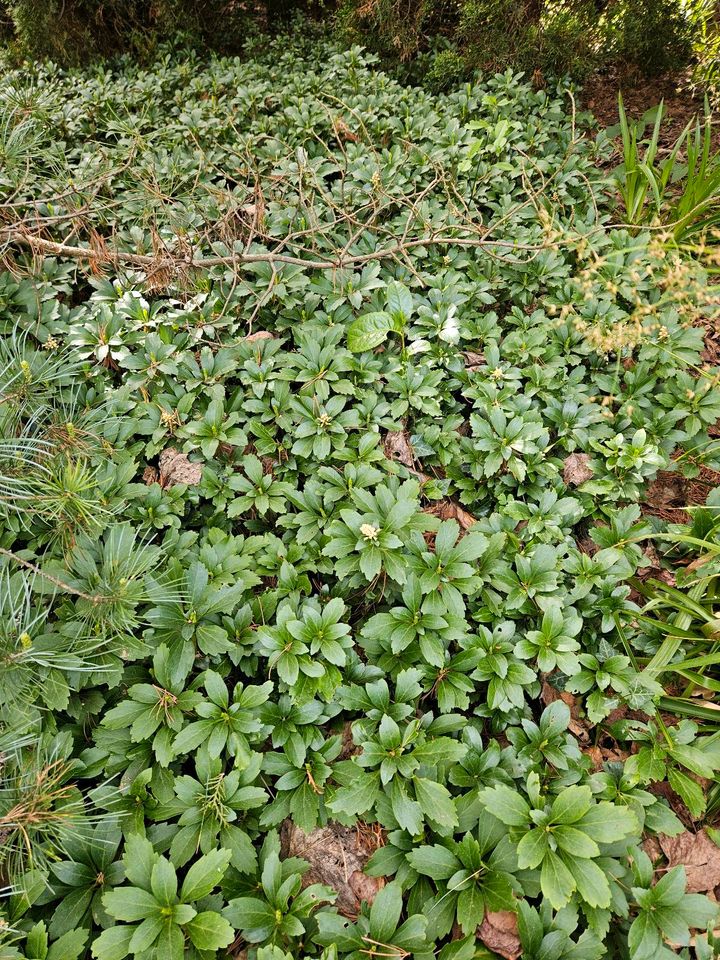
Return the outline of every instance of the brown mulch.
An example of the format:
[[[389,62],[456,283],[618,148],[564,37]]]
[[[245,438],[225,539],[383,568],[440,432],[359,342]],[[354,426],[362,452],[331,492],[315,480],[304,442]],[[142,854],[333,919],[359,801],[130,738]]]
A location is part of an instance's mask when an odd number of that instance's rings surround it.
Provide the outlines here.
[[[705,337],[704,348],[701,357],[703,362],[712,366],[720,366],[720,317],[716,316],[703,318],[702,325],[705,331]],[[710,436],[720,437],[720,428],[717,424],[709,429]],[[717,279],[711,277],[710,282]]]
[[[591,75],[586,82],[581,93],[581,105],[593,113],[600,129],[614,126],[619,122],[618,107],[618,91],[622,92],[625,109],[629,118],[637,120],[663,100],[665,105],[665,118],[661,127],[660,144],[667,147],[672,146],[688,122],[697,114],[702,115],[704,108],[703,99],[694,95],[688,88],[688,79],[686,75],[665,75],[651,80],[616,70],[608,70]],[[720,130],[716,134],[720,143]]]
[[[720,473],[703,466],[696,478],[685,478],[679,474],[661,470],[655,479],[648,487],[645,493],[645,501],[641,506],[644,514],[651,515],[671,523],[690,523],[691,519],[686,507],[703,505],[711,490],[720,485]]]

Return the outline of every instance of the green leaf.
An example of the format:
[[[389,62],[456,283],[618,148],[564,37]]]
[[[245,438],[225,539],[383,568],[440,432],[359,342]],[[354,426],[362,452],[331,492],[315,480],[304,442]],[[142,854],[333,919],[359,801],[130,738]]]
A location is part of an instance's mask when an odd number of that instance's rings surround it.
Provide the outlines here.
[[[549,837],[547,832],[541,828],[535,828],[527,832],[520,840],[517,848],[518,864],[521,869],[531,869],[539,866],[543,859],[548,848]]]
[[[667,774],[668,781],[673,790],[679,795],[692,815],[697,818],[704,813],[706,805],[705,796],[701,787],[685,773],[673,767],[669,767]]]
[[[394,316],[398,316],[406,321],[410,318],[413,312],[413,301],[412,294],[404,284],[398,281],[390,281],[387,285],[386,290],[387,306],[388,312]]]
[[[406,855],[408,862],[418,872],[435,880],[441,880],[448,879],[460,868],[461,864],[457,857],[446,848],[437,844],[430,846],[420,846]]]
[[[227,919],[214,912],[206,911],[198,914],[184,927],[195,947],[200,950],[214,951],[228,946],[234,940],[234,929]]]
[[[336,792],[332,800],[328,805],[331,810],[337,814],[348,816],[356,816],[366,812],[373,807],[379,795],[380,790],[379,781],[379,774],[368,775],[360,774],[351,785],[340,787]]]
[[[458,897],[457,906],[457,920],[461,927],[464,934],[469,934],[482,924],[485,908],[483,893],[474,881],[468,888],[461,891]]]
[[[404,784],[396,777],[388,786],[388,793],[393,813],[400,827],[412,835],[420,833],[422,829],[423,812],[419,803],[409,797]]]
[[[718,907],[716,903],[709,900],[707,896],[696,894],[686,894],[678,905],[671,908],[675,913],[681,917],[683,922],[689,927],[702,930],[706,928],[710,922],[716,924],[718,916]]]
[[[592,792],[588,786],[571,786],[564,789],[555,799],[552,804],[550,818],[552,823],[561,824],[574,824],[581,820],[591,807],[592,803]]]
[[[151,880],[152,870],[158,856],[155,852],[152,843],[144,837],[137,834],[131,834],[126,841],[123,859],[125,866],[126,879],[135,886],[149,891],[151,887]],[[149,780],[150,771],[147,771]]]
[[[275,928],[276,922],[275,911],[266,901],[251,897],[243,897],[230,900],[222,912],[224,917],[237,929],[241,931],[246,940],[252,942],[261,942],[269,937]]]
[[[130,921],[138,921],[154,915],[159,909],[159,905],[155,897],[150,892],[134,887],[120,887],[104,894],[102,900],[105,907],[109,914],[117,920]]]
[[[184,936],[181,928],[174,923],[168,923],[165,924],[156,943],[156,955],[164,960],[184,960],[185,953],[184,944]]]
[[[530,808],[518,791],[503,785],[498,786],[480,791],[479,798],[484,807],[494,816],[502,822],[509,826],[526,826],[530,819]]]
[[[384,342],[393,326],[392,317],[386,312],[375,312],[363,315],[354,321],[348,329],[347,344],[350,351],[354,353],[360,353],[373,349]]]
[[[134,954],[140,954],[149,949],[161,934],[165,926],[168,922],[168,918],[159,915],[143,920],[135,929],[130,945],[130,952]]]
[[[393,881],[381,889],[377,894],[370,910],[370,932],[372,937],[380,943],[389,944],[393,942],[393,937],[398,925],[402,909],[402,888],[397,881]]]
[[[177,878],[174,867],[166,858],[160,857],[153,868],[151,876],[151,884],[152,892],[158,902],[163,905],[172,905],[175,901],[177,890]]]
[[[555,909],[559,910],[567,904],[576,886],[573,876],[557,854],[548,849],[543,860],[541,871],[541,887],[544,894]]]
[[[85,945],[88,939],[89,933],[87,929],[79,929],[70,931],[59,938],[51,944],[47,954],[46,960],[77,960],[78,957],[85,952]]]
[[[612,843],[634,834],[639,834],[640,827],[636,816],[627,808],[604,801],[593,805],[577,824],[578,828],[598,843]]]
[[[631,925],[628,936],[628,944],[633,960],[655,960],[661,950],[662,944],[660,933],[651,916],[648,912],[642,911]]]
[[[197,901],[210,894],[219,883],[225,872],[232,856],[232,851],[224,849],[217,849],[199,858],[189,869],[182,885],[180,896],[182,901],[186,903]]]
[[[578,892],[585,902],[596,908],[609,908],[611,899],[611,892],[607,877],[596,863],[592,860],[579,857],[575,858],[564,854],[563,860],[575,879]]]
[[[28,933],[25,946],[25,952],[34,958],[45,958],[47,952],[48,938],[47,930],[44,921],[39,921]]]
[[[457,826],[458,822],[457,812],[453,798],[445,786],[434,781],[417,777],[414,778],[415,794],[426,818],[442,827],[452,827]]]
[[[135,927],[131,926],[114,926],[103,931],[92,943],[92,955],[99,960],[123,960],[129,953],[131,940],[134,933]]]
[[[654,899],[656,904],[660,906],[675,906],[682,900],[685,894],[686,886],[686,876],[684,866],[678,865],[667,872],[656,884],[654,888]]]
[[[552,829],[552,834],[560,849],[574,857],[589,858],[600,856],[599,846],[586,834],[577,828],[570,826],[561,825]]]

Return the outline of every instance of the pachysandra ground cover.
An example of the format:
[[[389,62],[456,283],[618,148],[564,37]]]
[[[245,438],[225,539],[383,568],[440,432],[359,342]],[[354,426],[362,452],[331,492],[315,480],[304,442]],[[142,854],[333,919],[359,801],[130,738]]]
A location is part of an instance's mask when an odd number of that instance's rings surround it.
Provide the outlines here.
[[[357,960],[374,957],[463,960],[492,954],[541,960],[670,957],[693,941],[698,958],[713,955],[703,938],[717,906],[688,887],[682,864],[654,873],[651,839],[679,837],[705,810],[704,784],[720,766],[720,744],[688,718],[667,723],[658,709],[662,631],[645,620],[628,580],[651,563],[642,547],[654,527],[638,506],[644,486],[672,463],[690,471],[713,442],[706,431],[720,416],[715,372],[702,364],[703,270],[652,232],[613,227],[612,188],[571,90],[539,89],[510,72],[440,95],[396,83],[361,52],[299,37],[263,44],[242,60],[163,55],[149,68],[126,61],[66,74],[51,66],[7,72],[0,93],[0,242],[0,395],[0,564],[0,877],[13,892],[3,903],[3,957],[33,960],[223,958]]]

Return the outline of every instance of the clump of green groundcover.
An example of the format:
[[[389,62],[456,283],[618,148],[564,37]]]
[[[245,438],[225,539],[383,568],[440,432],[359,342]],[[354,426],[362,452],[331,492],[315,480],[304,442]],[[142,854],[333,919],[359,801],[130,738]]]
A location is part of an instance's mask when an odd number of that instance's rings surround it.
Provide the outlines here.
[[[361,51],[281,42],[251,61],[190,59],[67,76],[53,69],[10,75],[0,98],[9,131],[0,183],[10,206],[1,233],[12,269],[0,275],[2,474],[0,873],[16,893],[3,903],[4,955],[28,958],[225,957],[241,948],[252,958],[473,957],[480,939],[515,955],[599,958],[615,948],[638,959],[702,937],[716,906],[687,890],[682,868],[658,881],[639,845],[644,837],[684,830],[666,795],[700,819],[706,799],[696,777],[712,778],[720,763],[717,744],[689,722],[667,729],[655,706],[663,688],[643,667],[663,643],[657,627],[643,627],[626,579],[649,562],[641,547],[651,530],[635,501],[678,448],[697,458],[720,411],[711,376],[695,376],[703,344],[687,291],[650,237],[607,228],[606,187],[562,91],[534,91],[511,72],[440,98],[389,80]],[[310,865],[317,826],[357,838],[345,852],[365,864],[353,911],[337,910],[338,879]],[[607,757],[608,735],[615,745],[641,744],[628,771]],[[311,835],[300,853],[287,838],[296,829]]]

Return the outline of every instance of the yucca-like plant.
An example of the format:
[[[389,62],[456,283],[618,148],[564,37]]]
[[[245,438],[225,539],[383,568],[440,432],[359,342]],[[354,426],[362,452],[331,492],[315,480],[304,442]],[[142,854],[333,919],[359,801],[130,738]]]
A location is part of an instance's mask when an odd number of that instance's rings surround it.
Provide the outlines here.
[[[695,509],[691,526],[675,527],[657,539],[675,559],[682,558],[686,566],[676,566],[677,584],[673,586],[656,579],[638,585],[648,599],[643,611],[643,623],[663,639],[645,669],[654,676],[669,675],[674,677],[675,694],[662,699],[661,706],[677,714],[703,720],[714,728],[719,724],[717,707],[714,702],[720,690],[720,632],[720,498],[716,490],[710,495],[706,506]],[[692,695],[699,689],[713,695],[710,700]]]
[[[665,113],[663,101],[658,106],[650,137],[643,145],[641,123],[628,121],[620,93],[618,103],[623,152],[623,161],[615,174],[628,222],[634,225],[641,225],[655,219],[667,227],[674,241],[683,243],[716,226],[720,217],[720,153],[714,150],[712,144],[713,119],[706,99],[704,119],[696,118],[688,122],[667,155],[660,159],[660,134]]]

